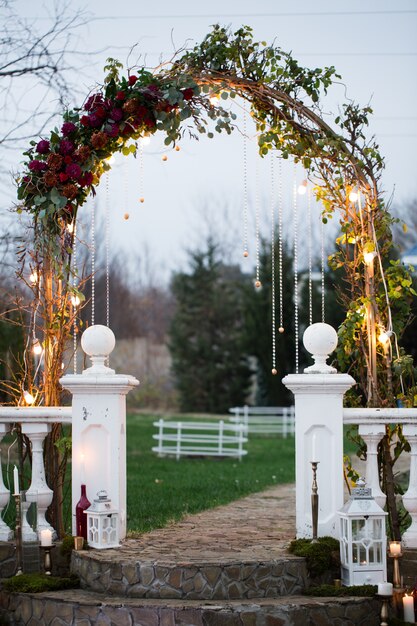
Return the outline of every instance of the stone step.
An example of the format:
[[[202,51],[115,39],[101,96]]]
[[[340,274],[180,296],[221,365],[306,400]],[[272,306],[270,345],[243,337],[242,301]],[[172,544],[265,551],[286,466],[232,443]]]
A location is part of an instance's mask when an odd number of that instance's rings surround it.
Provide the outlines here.
[[[345,626],[378,626],[380,609],[379,600],[367,598],[312,598],[297,596],[286,598],[242,600],[217,602],[205,602],[189,600],[159,600],[112,597],[81,590],[69,590],[36,594],[12,594],[0,593],[0,621],[11,626],[71,626],[240,626],[334,626],[338,624]]]
[[[197,558],[187,561],[169,559],[149,560],[139,559],[136,549],[128,548],[126,544],[118,551],[89,551],[73,552],[71,567],[72,573],[79,577],[83,588],[98,592],[127,597],[196,600],[227,600],[261,598],[296,595],[302,593],[308,585],[306,564],[304,559],[287,554],[283,555],[276,547],[270,555],[270,559],[259,560],[259,553],[256,561],[247,559],[218,559],[219,555],[208,561],[202,561]]]

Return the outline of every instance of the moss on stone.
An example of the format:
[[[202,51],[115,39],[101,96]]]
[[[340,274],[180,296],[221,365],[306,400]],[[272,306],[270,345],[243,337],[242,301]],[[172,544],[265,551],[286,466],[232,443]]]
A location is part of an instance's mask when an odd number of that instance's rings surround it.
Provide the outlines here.
[[[48,576],[44,574],[22,574],[24,575],[16,576],[3,580],[1,584],[3,589],[12,593],[38,593],[48,591],[53,591],[74,588],[79,588],[79,580],[76,576],[66,577],[62,577]]]
[[[311,587],[305,591],[305,595],[320,597],[345,597],[349,596],[368,597],[372,597],[376,595],[377,591],[377,586],[373,585],[367,585],[343,587],[336,587],[333,585],[324,584],[316,587]]]
[[[304,557],[306,560],[307,568],[311,577],[319,576],[338,563],[339,553],[339,542],[335,539],[331,537],[319,537],[316,543],[309,539],[297,539],[291,542],[288,550],[296,556]]]

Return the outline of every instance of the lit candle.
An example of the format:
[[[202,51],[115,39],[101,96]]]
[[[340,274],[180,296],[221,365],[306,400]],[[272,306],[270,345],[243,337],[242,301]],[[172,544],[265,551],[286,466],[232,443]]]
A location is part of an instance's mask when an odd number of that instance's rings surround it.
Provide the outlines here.
[[[312,441],[312,461],[317,461],[316,454],[316,440],[317,438],[316,434],[313,434]]]
[[[378,583],[378,595],[383,596],[392,596],[393,592],[393,587],[392,583],[386,582],[382,582],[384,583]]]
[[[45,529],[40,531],[40,536],[41,546],[46,547],[51,546],[52,544],[52,533],[49,529]]]
[[[14,468],[13,472],[14,486],[14,494],[12,495],[20,495],[19,482],[18,468],[15,465]]]
[[[414,623],[415,619],[414,608],[414,600],[413,596],[409,595],[406,594],[403,598],[404,621]]]
[[[391,541],[389,545],[389,552],[391,556],[400,556],[401,554],[401,542],[397,541]]]

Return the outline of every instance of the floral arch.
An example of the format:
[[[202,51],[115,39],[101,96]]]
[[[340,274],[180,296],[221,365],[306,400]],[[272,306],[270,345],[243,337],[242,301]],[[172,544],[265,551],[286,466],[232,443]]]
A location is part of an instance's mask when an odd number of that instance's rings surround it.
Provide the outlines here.
[[[61,126],[52,130],[48,138],[32,142],[26,154],[25,170],[18,180],[18,212],[30,215],[34,235],[22,253],[21,277],[34,292],[32,311],[42,320],[41,337],[44,353],[44,377],[38,393],[45,405],[59,405],[60,399],[59,382],[63,352],[71,334],[75,312],[70,300],[75,294],[70,272],[75,233],[67,228],[75,223],[79,207],[94,193],[102,175],[109,167],[106,161],[114,152],[136,152],[138,139],[161,130],[166,135],[165,144],[174,146],[184,135],[213,137],[216,132],[232,133],[236,117],[221,105],[229,98],[239,97],[247,101],[258,132],[259,154],[264,157],[273,149],[283,158],[292,157],[303,165],[315,182],[314,193],[323,206],[323,222],[337,212],[342,231],[336,242],[336,253],[329,259],[333,267],[343,267],[349,288],[345,301],[347,316],[340,330],[339,362],[344,369],[354,368],[354,374],[361,384],[364,401],[369,405],[394,404],[398,396],[396,371],[401,372],[401,354],[397,354],[396,370],[392,367],[393,357],[391,342],[401,333],[408,318],[411,280],[405,268],[390,258],[392,245],[391,226],[393,222],[379,190],[379,181],[384,164],[376,143],[366,138],[365,131],[371,110],[349,102],[331,125],[324,120],[320,100],[334,81],[340,78],[332,67],[323,70],[302,68],[293,57],[276,46],[255,42],[250,27],[242,27],[234,33],[216,25],[200,44],[152,72],[142,69],[121,78],[121,64],[109,58],[104,86],[91,93],[81,107],[65,112]],[[54,446],[60,434],[52,431],[48,473],[58,477],[59,453]],[[35,280],[26,280],[28,265]],[[212,104],[212,97],[218,98],[218,107]],[[378,341],[378,333],[386,339]]]

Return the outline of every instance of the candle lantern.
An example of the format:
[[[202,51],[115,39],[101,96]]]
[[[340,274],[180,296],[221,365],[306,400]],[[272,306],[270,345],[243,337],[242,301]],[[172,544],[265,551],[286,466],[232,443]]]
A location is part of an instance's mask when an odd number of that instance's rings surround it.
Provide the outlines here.
[[[339,519],[341,570],[342,583],[346,586],[383,583],[387,580],[386,569],[386,535],[385,520],[386,514],[373,498],[371,489],[366,487],[364,479],[360,479],[357,483],[357,487],[352,490],[351,498],[338,513]]]
[[[102,490],[97,493],[98,498],[94,500],[92,505],[84,512],[87,516],[87,540],[90,547],[98,549],[107,549],[119,546],[118,510],[112,508],[112,504],[107,495],[107,491]]]

